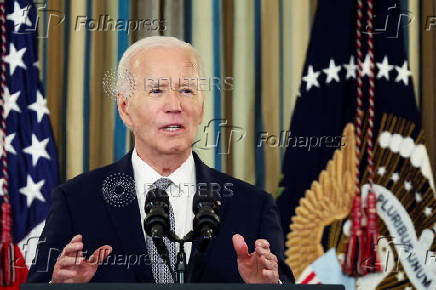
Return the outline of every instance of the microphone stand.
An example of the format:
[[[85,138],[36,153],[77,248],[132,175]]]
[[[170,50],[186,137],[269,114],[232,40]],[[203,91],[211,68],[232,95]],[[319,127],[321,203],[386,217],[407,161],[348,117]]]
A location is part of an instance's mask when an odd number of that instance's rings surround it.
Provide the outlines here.
[[[177,254],[177,258],[175,267],[177,275],[176,276],[176,283],[179,284],[184,284],[185,282],[186,264],[186,254],[184,248],[184,243],[193,241],[194,237],[194,231],[192,230],[189,232],[181,239],[172,231],[169,231],[168,237],[170,241],[179,243],[179,250]]]

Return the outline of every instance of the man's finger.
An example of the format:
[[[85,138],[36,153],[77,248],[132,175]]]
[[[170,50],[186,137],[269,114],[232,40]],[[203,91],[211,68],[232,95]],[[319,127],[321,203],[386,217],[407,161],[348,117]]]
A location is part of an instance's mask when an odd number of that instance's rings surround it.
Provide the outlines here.
[[[82,240],[82,235],[78,234],[79,235],[75,235],[70,242],[71,243],[77,242],[81,242]]]
[[[59,265],[63,267],[74,266],[80,265],[84,259],[83,257],[76,257],[62,256],[57,262]]]
[[[56,271],[56,280],[64,280],[68,279],[73,278],[77,275],[77,271],[73,270],[64,269],[60,269]]]
[[[97,265],[103,262],[112,251],[112,247],[108,245],[104,245],[95,250],[94,252],[88,260],[88,262],[93,264],[97,264]]]
[[[269,248],[267,249],[266,249],[262,247],[256,247],[255,250],[256,254],[260,255],[258,256],[269,255],[271,253]]]
[[[262,276],[263,276],[265,281],[267,281],[271,283],[277,283],[279,279],[278,280],[278,275],[275,271],[271,270],[263,269],[262,272]]]
[[[249,257],[248,248],[248,247],[244,239],[241,235],[237,234],[235,234],[232,238],[233,245],[236,253],[238,257],[239,260],[239,258],[243,259]]]
[[[83,244],[80,240],[79,242],[73,242],[66,245],[63,251],[62,255],[64,255],[71,256],[71,255],[75,256],[77,252],[83,250]]]
[[[268,270],[274,270],[275,268],[275,262],[271,261],[267,259],[266,258],[265,256],[261,256],[261,264],[263,267],[264,268]]]
[[[267,259],[274,262],[278,263],[278,259],[277,258],[275,254],[274,256],[274,254],[270,252],[271,253],[269,253],[265,255],[266,259]]]
[[[255,242],[255,247],[261,247],[267,249],[269,249],[270,245],[268,241],[264,239],[257,239]]]

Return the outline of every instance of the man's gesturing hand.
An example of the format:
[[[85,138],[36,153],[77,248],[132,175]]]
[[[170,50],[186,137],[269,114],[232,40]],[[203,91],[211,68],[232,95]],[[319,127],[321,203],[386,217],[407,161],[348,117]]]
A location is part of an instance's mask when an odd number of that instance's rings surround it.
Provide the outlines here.
[[[251,253],[248,253],[248,247],[241,235],[235,234],[232,239],[234,248],[237,254],[238,271],[245,283],[279,283],[278,266],[278,261],[276,256],[271,253],[269,246],[270,246],[267,240],[261,239],[256,240],[255,245],[255,252]]]
[[[90,281],[95,274],[99,264],[109,255],[112,250],[110,246],[106,245],[97,249],[88,260],[85,259],[82,252],[83,248],[82,235],[77,235],[72,238],[69,244],[67,244],[58,258],[53,271],[51,282],[54,283],[85,283]]]

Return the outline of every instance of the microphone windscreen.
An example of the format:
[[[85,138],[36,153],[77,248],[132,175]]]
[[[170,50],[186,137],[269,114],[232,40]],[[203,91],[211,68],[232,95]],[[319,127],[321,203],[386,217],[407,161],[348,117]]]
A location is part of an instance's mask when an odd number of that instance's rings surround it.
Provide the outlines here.
[[[213,191],[197,191],[193,198],[193,210],[194,214],[196,214],[200,208],[201,208],[205,206],[211,207],[214,211],[217,211],[220,205],[219,197],[217,193]]]
[[[146,204],[150,202],[164,202],[169,203],[169,197],[167,193],[163,190],[158,188],[155,188],[148,191],[146,198]]]

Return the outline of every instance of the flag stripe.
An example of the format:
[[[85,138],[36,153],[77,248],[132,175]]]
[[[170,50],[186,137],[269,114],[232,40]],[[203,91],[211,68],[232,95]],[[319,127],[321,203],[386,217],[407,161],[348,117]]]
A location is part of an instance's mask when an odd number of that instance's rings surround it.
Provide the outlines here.
[[[315,272],[311,272],[301,283],[302,284],[309,284],[315,277]]]

